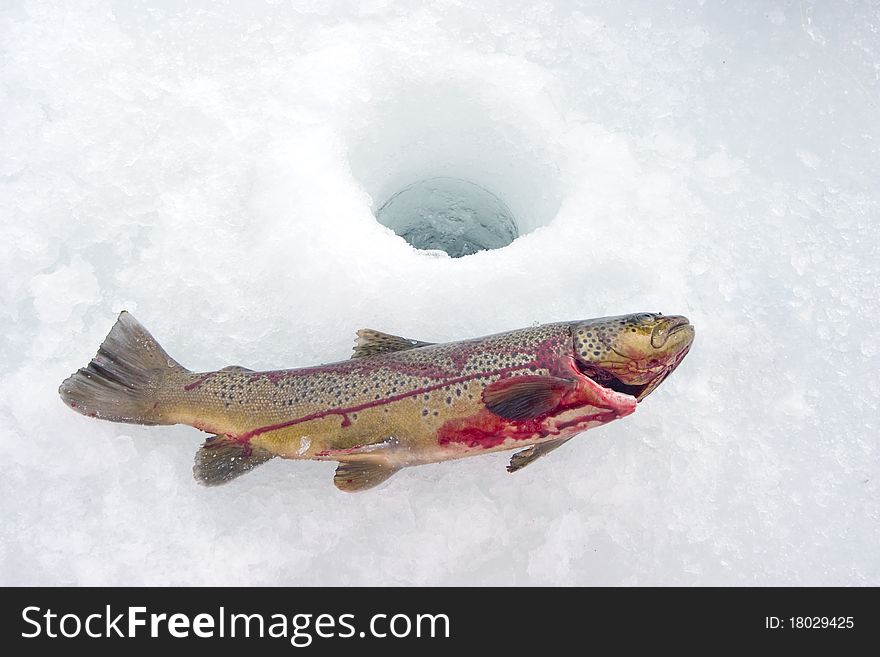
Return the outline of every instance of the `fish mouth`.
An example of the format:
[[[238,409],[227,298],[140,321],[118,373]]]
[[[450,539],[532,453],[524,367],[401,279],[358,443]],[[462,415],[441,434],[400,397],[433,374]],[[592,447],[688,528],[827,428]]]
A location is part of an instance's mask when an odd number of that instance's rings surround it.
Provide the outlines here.
[[[672,318],[671,327],[670,325],[669,334],[671,335],[678,332],[682,330],[686,330],[690,327],[691,331],[693,328],[689,322],[688,318],[681,316],[677,316]]]
[[[585,363],[576,360],[575,364],[579,372],[603,388],[622,394],[634,397],[639,402],[657,383],[656,379],[661,377],[665,378],[668,373],[662,373],[647,383],[636,385],[626,384],[610,371],[597,365]]]
[[[693,328],[690,324],[688,318],[681,316],[667,316],[654,329],[651,336],[651,344],[656,350],[664,347],[668,340],[675,334],[684,331],[693,331]]]

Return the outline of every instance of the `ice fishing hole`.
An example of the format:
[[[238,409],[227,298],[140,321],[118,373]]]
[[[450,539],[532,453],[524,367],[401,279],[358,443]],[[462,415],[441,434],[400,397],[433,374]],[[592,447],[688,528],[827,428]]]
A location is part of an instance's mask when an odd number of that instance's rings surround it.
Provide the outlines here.
[[[510,210],[504,202],[491,192],[479,185],[465,180],[448,177],[435,177],[413,183],[393,195],[378,208],[376,215],[379,222],[391,229],[414,247],[421,250],[441,250],[455,258],[506,246],[519,236],[517,224]]]

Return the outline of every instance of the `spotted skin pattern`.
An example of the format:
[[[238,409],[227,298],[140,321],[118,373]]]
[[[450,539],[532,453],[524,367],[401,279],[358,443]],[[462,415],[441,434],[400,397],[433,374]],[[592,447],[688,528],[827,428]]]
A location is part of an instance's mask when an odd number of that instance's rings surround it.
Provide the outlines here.
[[[567,322],[523,329],[479,339],[435,345],[377,355],[309,368],[263,372],[222,371],[206,373],[188,373],[166,386],[159,400],[170,421],[188,424],[258,446],[285,458],[338,460],[364,446],[395,438],[396,449],[381,456],[399,465],[411,465],[465,456],[472,451],[485,452],[558,436],[554,428],[545,428],[539,422],[515,423],[489,417],[481,398],[484,389],[497,380],[525,375],[575,378],[575,371],[571,369],[571,328]],[[461,418],[472,418],[470,430],[464,431]],[[597,410],[607,421],[608,409]]]
[[[196,476],[208,484],[223,482],[277,455],[284,458],[341,461],[335,482],[342,489],[356,490],[371,486],[403,467],[547,443],[539,452],[520,453],[516,469],[576,434],[627,415],[683,360],[695,335],[686,318],[649,313],[542,325],[454,343],[430,344],[364,329],[359,332],[354,356],[349,360],[307,368],[257,372],[234,366],[203,374],[188,371],[164,352],[152,336],[124,311],[91,363],[68,378],[58,390],[66,403],[80,413],[113,421],[146,424],[187,424],[216,435],[197,453]]]

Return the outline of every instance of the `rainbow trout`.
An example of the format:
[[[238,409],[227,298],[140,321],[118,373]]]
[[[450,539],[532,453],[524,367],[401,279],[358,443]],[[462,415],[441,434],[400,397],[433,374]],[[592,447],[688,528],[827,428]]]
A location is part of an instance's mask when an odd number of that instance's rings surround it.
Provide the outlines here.
[[[628,415],[680,364],[693,342],[694,330],[685,317],[645,313],[537,326],[459,342],[432,344],[366,329],[359,331],[352,359],[308,368],[256,372],[237,365],[206,373],[191,372],[172,359],[133,316],[123,311],[93,360],[62,383],[59,393],[68,406],[85,415],[112,421],[151,425],[186,424],[212,434],[196,453],[194,477],[208,486],[226,482],[275,457],[339,461],[333,483],[349,493],[374,487],[404,467],[517,448],[508,465],[510,473],[520,469],[584,431]]]

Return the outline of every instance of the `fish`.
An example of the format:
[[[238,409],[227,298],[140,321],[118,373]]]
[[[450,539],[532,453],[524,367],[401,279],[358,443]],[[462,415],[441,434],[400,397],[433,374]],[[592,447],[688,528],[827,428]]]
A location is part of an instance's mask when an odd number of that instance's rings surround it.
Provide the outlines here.
[[[274,458],[338,462],[333,482],[340,491],[355,492],[376,487],[403,468],[519,448],[509,460],[508,472],[516,472],[556,449],[580,433],[627,416],[678,367],[691,348],[696,330],[685,316],[643,313],[540,325],[456,342],[431,343],[367,329],[359,330],[352,356],[347,360],[304,368],[258,371],[235,365],[208,372],[193,372],[180,365],[130,313],[123,311],[89,364],[66,379],[58,389],[62,400],[72,409],[87,416],[115,422],[154,425],[186,424],[211,434],[196,453],[193,471],[196,481],[209,486],[227,483]]]

